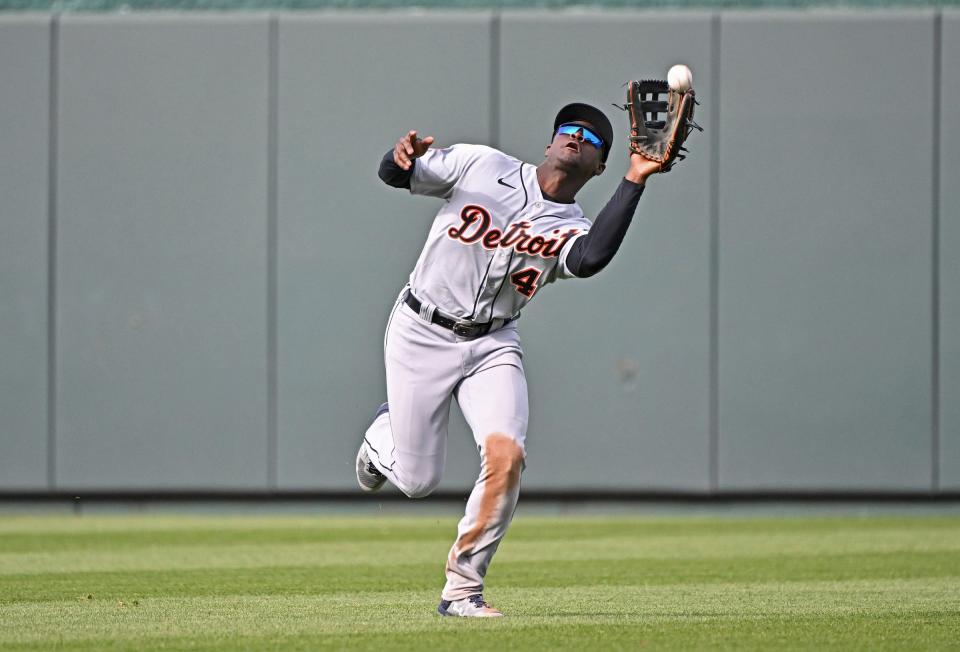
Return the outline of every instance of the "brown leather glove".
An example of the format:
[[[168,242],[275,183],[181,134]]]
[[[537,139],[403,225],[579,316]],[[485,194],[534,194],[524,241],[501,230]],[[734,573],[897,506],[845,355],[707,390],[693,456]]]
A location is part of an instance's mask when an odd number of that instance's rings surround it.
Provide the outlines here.
[[[630,123],[630,133],[629,148],[631,152],[660,164],[659,172],[668,172],[678,160],[684,160],[687,150],[682,146],[693,129],[704,131],[693,119],[694,107],[697,103],[693,88],[685,92],[670,90],[668,83],[662,80],[627,81],[627,104],[621,107],[629,113]]]

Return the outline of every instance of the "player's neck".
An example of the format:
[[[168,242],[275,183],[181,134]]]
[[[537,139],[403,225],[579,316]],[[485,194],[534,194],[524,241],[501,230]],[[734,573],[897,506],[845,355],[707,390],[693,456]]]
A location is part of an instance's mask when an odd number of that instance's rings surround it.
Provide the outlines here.
[[[582,179],[563,170],[548,167],[545,163],[537,167],[537,177],[541,192],[552,200],[561,203],[574,203],[576,193],[584,186],[588,179]]]

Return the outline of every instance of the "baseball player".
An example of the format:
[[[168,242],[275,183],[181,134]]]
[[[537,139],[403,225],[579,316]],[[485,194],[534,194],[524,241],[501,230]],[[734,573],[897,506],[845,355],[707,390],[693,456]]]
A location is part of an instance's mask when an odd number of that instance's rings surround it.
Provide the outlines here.
[[[450,401],[455,398],[472,432],[481,456],[481,468],[446,562],[446,582],[437,611],[442,615],[494,618],[503,614],[483,600],[484,577],[492,558],[511,521],[518,500],[520,476],[525,463],[525,439],[528,421],[528,396],[517,323],[521,309],[547,285],[559,279],[593,276],[610,262],[625,236],[649,175],[661,171],[663,164],[632,153],[626,175],[592,225],[574,199],[586,182],[604,172],[614,132],[604,112],[584,103],[565,105],[556,116],[543,162],[536,166],[484,145],[459,144],[440,149],[431,148],[435,138],[408,131],[382,159],[378,176],[390,186],[446,200],[436,216],[416,266],[390,313],[384,341],[387,395],[366,432],[356,459],[356,476],[362,491],[375,492],[388,480],[411,498],[426,497],[439,483],[444,465]]]

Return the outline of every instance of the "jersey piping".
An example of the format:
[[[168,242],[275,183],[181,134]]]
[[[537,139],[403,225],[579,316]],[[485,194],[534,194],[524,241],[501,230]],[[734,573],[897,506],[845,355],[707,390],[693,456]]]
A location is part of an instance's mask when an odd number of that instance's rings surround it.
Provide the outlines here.
[[[489,274],[489,271],[495,259],[495,255],[491,255],[485,272],[478,287],[472,312],[467,319],[473,320],[476,316],[480,298],[483,293],[483,289]],[[522,175],[524,163],[521,162],[518,171],[520,179],[519,184],[523,189],[524,195],[524,202],[520,210],[521,211],[525,209],[529,202],[529,198],[526,185],[523,181]],[[499,294],[499,289],[493,300],[494,304]],[[509,261],[512,263],[512,253]],[[505,178],[506,175],[497,180]],[[501,289],[503,284],[501,280]]]

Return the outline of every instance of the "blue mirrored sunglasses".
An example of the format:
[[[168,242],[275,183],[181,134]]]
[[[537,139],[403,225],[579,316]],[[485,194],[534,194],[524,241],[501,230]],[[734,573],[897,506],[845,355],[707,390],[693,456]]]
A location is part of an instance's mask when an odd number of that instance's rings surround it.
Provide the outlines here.
[[[567,123],[559,126],[556,132],[557,136],[561,134],[575,136],[578,132],[582,132],[582,137],[584,141],[591,144],[598,149],[602,147],[604,140],[588,128],[578,124]]]

